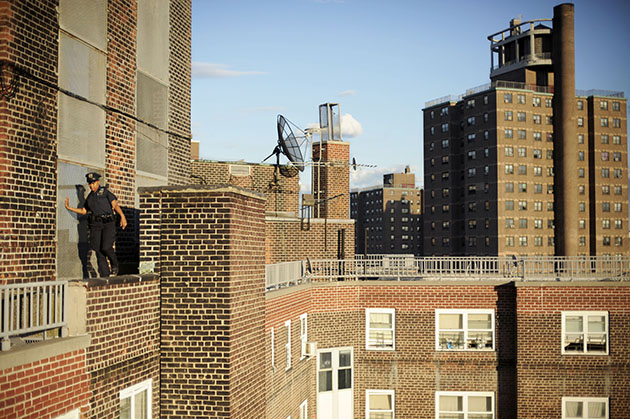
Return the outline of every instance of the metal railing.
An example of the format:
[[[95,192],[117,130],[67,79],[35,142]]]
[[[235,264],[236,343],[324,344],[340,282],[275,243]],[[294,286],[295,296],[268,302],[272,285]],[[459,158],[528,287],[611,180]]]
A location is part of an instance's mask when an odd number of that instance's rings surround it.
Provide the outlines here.
[[[46,281],[48,282],[5,285],[0,286],[0,297],[2,317],[0,336],[3,351],[9,350],[11,345],[10,339],[11,337],[43,332],[42,340],[46,338],[46,331],[59,328],[62,336],[67,336],[67,325],[66,321],[68,281]]]
[[[415,257],[411,255],[356,255],[354,259],[339,260],[335,259],[310,260],[306,262],[291,262],[267,266],[267,272],[284,269],[282,279],[274,279],[268,272],[267,279],[267,290],[295,284],[305,281],[321,281],[379,279],[416,280],[502,280],[525,281],[596,281],[600,280],[623,281],[630,281],[630,257],[623,256],[575,257],[446,257]],[[292,264],[301,265],[301,272],[296,268],[291,271],[278,265]]]
[[[305,280],[306,276],[304,274],[305,271],[304,266],[305,262],[301,261],[294,261],[290,262],[285,262],[274,264],[269,264],[265,266],[265,281],[266,289],[269,290],[282,288],[293,285],[296,285]]]
[[[586,90],[576,89],[576,96],[600,96],[609,97],[624,98],[624,91],[614,91],[608,90],[594,89]]]

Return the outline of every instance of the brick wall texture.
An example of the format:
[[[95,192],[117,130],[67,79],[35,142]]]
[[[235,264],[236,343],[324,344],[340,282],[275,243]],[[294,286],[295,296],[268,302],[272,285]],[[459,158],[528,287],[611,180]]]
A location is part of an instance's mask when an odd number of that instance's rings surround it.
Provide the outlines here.
[[[17,69],[17,89],[14,95],[0,96],[0,252],[2,256],[0,263],[0,283],[16,283],[55,279],[56,157],[57,105],[56,90],[34,79],[38,78],[47,83],[56,85],[57,41],[57,21],[56,2],[0,1],[0,60],[4,60],[3,75]]]
[[[160,276],[161,298],[161,417],[221,417],[248,418],[263,417],[265,402],[264,379],[264,235],[264,197],[232,186],[200,188],[145,188],[141,195],[141,209],[142,243],[148,245],[141,250],[141,261],[158,260],[155,268]]]
[[[300,360],[299,316],[308,312],[308,340],[317,342],[318,349],[345,347],[353,347],[354,417],[365,415],[365,389],[395,389],[396,417],[435,418],[435,391],[489,391],[495,393],[495,411],[498,418],[561,418],[561,397],[609,397],[611,417],[624,417],[630,401],[630,385],[627,379],[630,366],[626,347],[630,289],[626,286],[587,285],[552,287],[516,286],[512,282],[480,285],[442,282],[409,284],[379,281],[374,283],[341,282],[329,284],[315,283],[297,286],[293,289],[268,292],[266,302],[266,369],[268,393],[267,418],[282,418],[297,415],[299,403],[308,398],[309,418],[316,416],[316,359]],[[443,352],[435,350],[435,309],[495,309],[496,351],[472,352]],[[561,355],[561,312],[565,310],[609,311],[610,319],[610,356],[577,356]],[[365,308],[396,308],[396,351],[369,351],[365,349]],[[285,370],[286,319],[292,322],[292,369]],[[271,364],[271,327],[275,335],[275,369]]]
[[[20,418],[27,419],[54,418],[71,410],[79,409],[82,415],[86,414],[89,409],[89,376],[86,372],[86,357],[83,349],[0,371],[0,418]]]
[[[278,187],[269,187],[274,178],[274,166],[266,164],[257,164],[218,162],[213,161],[193,160],[191,164],[191,184],[230,184],[265,194],[267,199],[265,210],[269,212],[290,212],[297,215],[299,210],[299,176],[291,177],[278,176]],[[235,170],[241,169],[246,175],[237,175]],[[231,171],[231,167],[237,169]]]
[[[317,218],[329,218],[344,219],[349,218],[350,209],[349,160],[349,149],[350,144],[345,142],[330,141],[323,143],[314,143],[312,149],[313,160],[317,163],[313,168],[313,192],[315,200],[321,202],[314,209],[314,213]]]
[[[87,294],[86,307],[87,317],[86,322],[87,332],[91,337],[91,343],[87,351],[87,369],[90,374],[92,394],[88,418],[119,418],[120,391],[151,378],[153,395],[152,400],[152,413],[159,418],[159,339],[160,317],[159,281],[153,274],[141,277],[121,277],[114,280],[91,280],[85,284]]]

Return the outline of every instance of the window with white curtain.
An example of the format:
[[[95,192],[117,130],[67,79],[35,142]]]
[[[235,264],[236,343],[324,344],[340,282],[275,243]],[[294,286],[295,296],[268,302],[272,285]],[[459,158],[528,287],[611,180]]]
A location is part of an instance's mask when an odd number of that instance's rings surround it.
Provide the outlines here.
[[[375,308],[370,309],[366,309],[366,349],[371,350],[395,350],[395,309]]]
[[[570,355],[577,354],[608,354],[608,312],[586,311],[588,312],[576,311],[562,312],[562,354]]]
[[[441,391],[436,393],[436,419],[495,419],[494,392],[455,392]]]
[[[395,404],[394,400],[395,394],[394,390],[366,390],[366,419],[395,419]]]
[[[562,397],[562,419],[609,419],[609,403],[608,398],[569,397]]]
[[[457,309],[441,309],[435,311],[436,319],[436,350],[440,351],[459,350],[470,350],[474,351],[483,350],[489,350],[491,351],[495,349],[495,331],[494,310],[476,309],[465,310]]]

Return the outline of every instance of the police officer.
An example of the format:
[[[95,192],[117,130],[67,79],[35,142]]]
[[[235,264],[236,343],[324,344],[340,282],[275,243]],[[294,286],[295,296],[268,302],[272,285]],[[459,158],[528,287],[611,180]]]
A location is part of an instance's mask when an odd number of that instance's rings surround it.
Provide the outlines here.
[[[113,246],[116,234],[115,217],[115,213],[120,214],[120,225],[122,229],[126,229],[127,223],[126,218],[118,204],[116,196],[104,187],[100,186],[100,179],[101,175],[97,173],[91,172],[86,175],[86,179],[91,191],[88,195],[82,207],[77,208],[70,207],[68,197],[65,198],[65,208],[70,211],[82,215],[88,215],[88,221],[90,229],[90,247],[95,252],[97,259],[99,275],[107,278],[110,274],[110,268],[107,261],[108,258],[111,265],[111,274],[115,276],[118,274],[118,261]]]

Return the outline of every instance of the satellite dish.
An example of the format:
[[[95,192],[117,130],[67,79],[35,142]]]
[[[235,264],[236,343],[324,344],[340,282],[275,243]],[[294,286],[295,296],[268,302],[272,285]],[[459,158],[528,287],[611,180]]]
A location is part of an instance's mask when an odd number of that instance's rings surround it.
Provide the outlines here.
[[[282,115],[278,115],[277,121],[278,143],[283,153],[300,171],[304,171],[304,158],[301,151],[300,146],[288,122]]]

